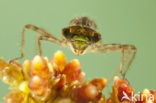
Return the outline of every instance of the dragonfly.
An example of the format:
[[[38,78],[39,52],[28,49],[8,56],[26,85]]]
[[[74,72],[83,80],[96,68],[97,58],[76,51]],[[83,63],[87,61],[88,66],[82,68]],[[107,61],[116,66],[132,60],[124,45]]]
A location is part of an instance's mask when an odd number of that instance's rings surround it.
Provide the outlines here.
[[[106,44],[102,43],[102,39],[101,35],[97,30],[97,26],[95,22],[88,17],[84,16],[82,17],[76,17],[71,20],[68,26],[62,29],[62,39],[60,39],[56,38],[53,34],[49,33],[48,31],[44,29],[31,24],[28,24],[24,26],[22,33],[22,43],[21,56],[14,59],[12,60],[18,60],[23,58],[24,57],[25,39],[26,34],[26,30],[32,30],[38,33],[39,35],[37,41],[40,56],[42,56],[42,52],[41,41],[48,41],[54,43],[63,47],[69,48],[74,54],[78,56],[88,53],[106,53],[117,52],[121,52],[121,61],[119,67],[120,74],[124,79],[129,67],[134,59],[136,54],[136,48],[134,45],[126,44],[118,44],[114,43],[110,44]],[[125,63],[127,64],[124,70],[123,71],[123,67]],[[131,56],[129,55],[132,54]]]

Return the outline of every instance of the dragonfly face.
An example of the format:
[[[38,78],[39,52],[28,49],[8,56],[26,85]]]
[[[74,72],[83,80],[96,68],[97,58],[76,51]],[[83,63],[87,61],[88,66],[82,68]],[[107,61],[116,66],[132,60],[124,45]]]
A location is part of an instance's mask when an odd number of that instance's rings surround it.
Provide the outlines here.
[[[86,53],[92,46],[100,41],[101,41],[101,35],[97,32],[96,31],[96,26],[95,22],[91,20],[87,17],[83,17],[79,18],[75,18],[70,22],[69,27],[63,29],[63,34],[62,32],[63,37],[68,43],[69,48],[70,48],[75,55],[81,55]]]
[[[86,53],[86,51],[90,49],[92,45],[93,45],[101,40],[101,35],[95,31],[88,27],[76,26],[69,26],[71,27],[64,28],[63,31],[63,37],[66,41],[67,40],[69,46],[73,53],[78,56]]]

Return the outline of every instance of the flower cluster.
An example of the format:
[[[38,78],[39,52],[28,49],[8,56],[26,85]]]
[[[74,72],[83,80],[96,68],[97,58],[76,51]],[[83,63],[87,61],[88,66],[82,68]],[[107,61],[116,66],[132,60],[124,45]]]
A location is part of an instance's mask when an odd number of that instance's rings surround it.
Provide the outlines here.
[[[47,59],[49,58],[39,56],[35,56],[32,60],[25,60],[23,64],[21,66],[18,62],[14,61],[10,63],[5,62],[3,59],[0,59],[0,79],[9,84],[12,91],[12,92],[5,96],[5,103],[156,103],[156,91],[152,90],[145,90],[138,95],[134,97],[135,96],[131,93],[135,93],[135,90],[130,86],[128,82],[124,80],[117,77],[114,78],[114,84],[112,87],[112,92],[109,98],[106,98],[104,94],[102,94],[103,89],[105,88],[107,84],[107,80],[104,78],[96,78],[92,80],[88,81],[90,80],[83,81],[85,74],[81,71],[81,67],[80,62],[76,59],[70,60],[72,61],[67,62],[66,59],[65,55],[60,51],[59,51],[54,54],[52,60]],[[152,94],[153,98],[151,96]],[[150,100],[153,99],[153,101]]]

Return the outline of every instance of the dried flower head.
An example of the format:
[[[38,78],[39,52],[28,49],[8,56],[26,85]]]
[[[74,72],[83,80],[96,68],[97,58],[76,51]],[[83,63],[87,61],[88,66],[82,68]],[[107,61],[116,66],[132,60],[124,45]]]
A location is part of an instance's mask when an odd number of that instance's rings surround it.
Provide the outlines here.
[[[22,65],[17,62],[8,63],[6,62],[2,59],[0,59],[0,79],[5,82],[9,84],[10,84],[12,92],[5,96],[5,103],[156,103],[156,91],[152,90],[145,90],[138,95],[140,95],[140,99],[136,99],[136,101],[131,101],[131,98],[134,96],[130,94],[135,91],[129,84],[128,82],[124,80],[117,77],[114,78],[114,84],[112,88],[112,92],[109,98],[106,98],[104,94],[102,94],[103,89],[104,89],[107,84],[107,80],[104,78],[96,78],[90,81],[83,81],[85,74],[81,71],[81,67],[80,62],[76,59],[70,60],[72,61],[67,62],[66,59],[65,55],[60,51],[59,51],[54,54],[52,60],[47,59],[49,58],[39,56],[35,56],[32,60],[25,60],[23,64]],[[143,95],[147,95],[147,98],[151,98],[150,95],[151,93],[154,97],[154,100],[152,102],[148,101],[147,102],[145,97],[141,102],[141,96]],[[122,98],[126,95],[130,99],[124,98]]]

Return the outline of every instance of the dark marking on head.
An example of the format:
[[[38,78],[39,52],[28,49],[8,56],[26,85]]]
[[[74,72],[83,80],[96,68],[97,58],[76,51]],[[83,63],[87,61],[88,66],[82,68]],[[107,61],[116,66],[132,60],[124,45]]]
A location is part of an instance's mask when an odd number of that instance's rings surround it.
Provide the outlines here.
[[[90,28],[84,27],[83,28],[79,26],[74,26],[70,27],[64,28],[62,32],[64,32],[62,34],[65,39],[70,40],[75,40],[75,37],[78,37],[76,38],[83,41],[84,39],[88,41],[87,42],[91,43],[95,43],[101,40],[101,35],[95,31]]]

